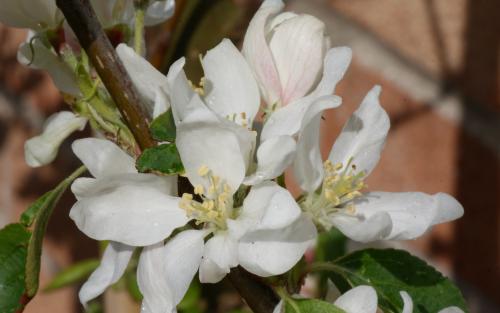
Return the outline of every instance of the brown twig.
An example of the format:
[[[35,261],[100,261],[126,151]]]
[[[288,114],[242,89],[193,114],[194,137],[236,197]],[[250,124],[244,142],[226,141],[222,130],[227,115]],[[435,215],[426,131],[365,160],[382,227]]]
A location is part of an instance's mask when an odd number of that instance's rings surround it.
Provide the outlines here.
[[[85,49],[103,82],[108,90],[131,130],[141,149],[151,147],[155,145],[149,133],[148,120],[147,115],[142,107],[137,93],[128,75],[105,34],[88,0],[57,0],[56,2],[76,35],[81,45]],[[279,300],[273,290],[259,279],[238,267],[230,270],[229,279],[250,307],[256,313],[272,313]]]
[[[63,13],[78,39],[81,45],[85,50],[107,89],[112,97],[135,138],[140,148],[143,149],[156,145],[149,133],[148,121],[148,117],[132,82],[100,24],[88,0],[56,0],[57,5]]]
[[[253,312],[258,313],[272,313],[279,301],[279,299],[275,292],[266,284],[257,277],[249,273],[240,267],[237,267],[232,269],[228,276],[229,279],[233,285],[244,299]]]

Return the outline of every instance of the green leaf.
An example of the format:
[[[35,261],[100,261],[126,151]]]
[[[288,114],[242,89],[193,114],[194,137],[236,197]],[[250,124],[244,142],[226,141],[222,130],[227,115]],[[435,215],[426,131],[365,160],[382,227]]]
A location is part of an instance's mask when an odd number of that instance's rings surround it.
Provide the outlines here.
[[[24,276],[25,274],[25,265],[27,253],[27,247],[30,236],[29,232],[22,224],[11,224],[0,230],[0,312],[5,313],[15,312],[23,306],[21,299],[25,294]]]
[[[86,167],[82,166],[59,184],[56,188],[42,196],[42,198],[36,202],[37,204],[35,209],[29,208],[25,220],[30,220],[34,224],[32,234],[28,244],[28,249],[27,253],[25,278],[26,292],[29,297],[33,297],[38,290],[39,282],[40,264],[40,260],[43,240],[48,222],[52,213],[54,208],[65,191],[68,187],[75,179],[86,171]],[[35,217],[28,217],[33,213]]]
[[[136,166],[139,172],[158,172],[169,175],[182,173],[184,170],[180,157],[175,144],[163,144],[152,148],[146,149],[137,161]]]
[[[54,278],[44,289],[44,291],[51,291],[65,287],[79,282],[85,279],[99,266],[100,262],[98,259],[88,259],[90,260],[85,260],[72,265],[59,273]]]
[[[286,304],[286,308],[285,312],[288,313],[347,313],[341,309],[330,303],[323,301],[315,299],[307,299],[295,300],[287,299]]]
[[[20,218],[20,223],[26,227],[30,227],[32,224],[37,214],[40,210],[41,208],[45,206],[53,195],[55,190],[51,190],[43,195],[28,207],[22,214]]]
[[[437,312],[442,309],[451,306],[458,306],[467,313],[465,302],[459,289],[447,278],[423,261],[405,251],[392,249],[381,250],[367,249],[355,252],[323,266],[319,265],[322,269],[334,271],[334,275],[330,276],[339,289],[343,292],[353,287],[361,285],[371,285],[376,289],[379,299],[379,305],[386,312],[400,313],[403,307],[403,302],[399,293],[404,290],[409,293],[413,300],[414,306],[414,313],[426,313]]]
[[[151,122],[150,130],[152,137],[156,140],[161,142],[162,141],[174,142],[176,138],[176,128],[171,108],[169,110],[159,116]]]

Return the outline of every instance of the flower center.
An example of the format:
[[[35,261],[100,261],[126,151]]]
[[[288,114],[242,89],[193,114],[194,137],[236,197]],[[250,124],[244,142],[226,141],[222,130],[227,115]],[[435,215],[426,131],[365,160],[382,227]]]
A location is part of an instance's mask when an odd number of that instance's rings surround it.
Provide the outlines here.
[[[352,164],[352,157],[345,166],[342,163],[334,164],[329,160],[324,162],[324,178],[320,193],[314,193],[308,194],[301,203],[303,210],[311,214],[314,220],[319,224],[324,226],[328,229],[332,227],[328,217],[334,214],[342,214],[352,216],[357,216],[355,207],[352,200],[362,195],[360,191],[367,186],[363,181],[366,175],[364,171],[357,172],[355,164]]]
[[[231,187],[217,176],[213,174],[211,170],[205,166],[201,166],[198,171],[198,174],[209,181],[208,191],[204,186],[200,185],[194,186],[194,194],[201,198],[201,202],[193,199],[194,195],[189,193],[184,193],[180,202],[179,206],[186,211],[188,217],[193,218],[198,226],[204,223],[209,227],[213,227],[222,230],[227,229],[226,219],[233,218],[233,200]]]

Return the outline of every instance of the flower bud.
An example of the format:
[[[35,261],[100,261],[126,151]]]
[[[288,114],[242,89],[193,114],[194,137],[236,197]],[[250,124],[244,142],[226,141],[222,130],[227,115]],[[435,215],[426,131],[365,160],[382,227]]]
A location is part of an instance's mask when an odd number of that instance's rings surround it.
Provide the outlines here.
[[[83,130],[87,120],[85,117],[80,117],[69,111],[64,111],[55,114],[48,119],[44,127],[42,134],[29,139],[25,144],[25,159],[27,164],[32,167],[39,167],[47,164],[53,161],[57,155],[60,144],[70,135],[77,130]]]
[[[288,12],[276,15],[283,6],[282,1],[266,0],[252,20],[246,34],[243,46],[243,52],[255,73],[265,100],[268,106],[284,106],[308,94],[317,84],[322,75],[323,67],[323,60],[327,51],[330,47],[329,39],[325,35],[325,24],[313,16],[303,14],[299,15]]]

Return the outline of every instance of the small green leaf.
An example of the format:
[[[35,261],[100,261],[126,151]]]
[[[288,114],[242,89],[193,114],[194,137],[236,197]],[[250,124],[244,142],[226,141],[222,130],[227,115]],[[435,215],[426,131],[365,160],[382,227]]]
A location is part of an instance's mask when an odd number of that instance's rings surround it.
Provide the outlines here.
[[[150,172],[152,171],[170,175],[182,173],[184,170],[180,157],[175,144],[162,144],[162,145],[144,150],[143,154],[139,158],[136,165],[139,172]]]
[[[79,282],[87,278],[99,265],[100,261],[96,259],[88,259],[90,260],[85,260],[72,265],[59,273],[56,276],[44,289],[44,291],[51,291],[65,287]]]
[[[22,224],[11,224],[0,230],[0,312],[5,313],[10,313],[15,312],[23,306],[21,298],[25,296],[25,287],[24,283],[25,267],[27,251],[27,247],[30,236],[29,232]]]
[[[297,300],[286,300],[286,308],[285,312],[288,313],[347,313],[341,309],[330,303],[323,301],[315,299],[305,299]]]
[[[404,305],[400,295],[400,291],[407,291],[413,299],[414,307],[414,313],[422,313],[437,312],[444,308],[451,306],[456,306],[467,312],[465,302],[459,289],[447,278],[423,261],[405,251],[392,249],[381,250],[371,249],[358,251],[338,259],[332,263],[325,264],[323,269],[333,271],[334,275],[330,276],[339,289],[343,292],[353,287],[361,285],[371,285],[376,289],[379,299],[379,305],[386,312],[400,313]]]
[[[174,142],[176,138],[176,128],[171,108],[169,110],[157,117],[151,124],[150,129],[152,137],[156,140],[161,142],[162,141]]]
[[[20,223],[26,227],[30,227],[35,219],[35,218],[37,214],[43,206],[45,206],[50,199],[50,197],[54,195],[53,194],[55,190],[51,190],[43,195],[32,204],[23,212],[20,218]]]
[[[56,188],[42,196],[43,201],[38,204],[36,209],[32,210],[36,212],[31,212],[31,207],[27,210],[34,214],[34,219],[30,222],[34,224],[32,234],[28,244],[28,249],[27,253],[25,279],[26,292],[29,297],[33,297],[38,290],[39,282],[40,264],[40,260],[43,240],[48,222],[52,213],[54,208],[65,191],[68,187],[75,179],[86,171],[86,167],[82,166],[59,184]]]

